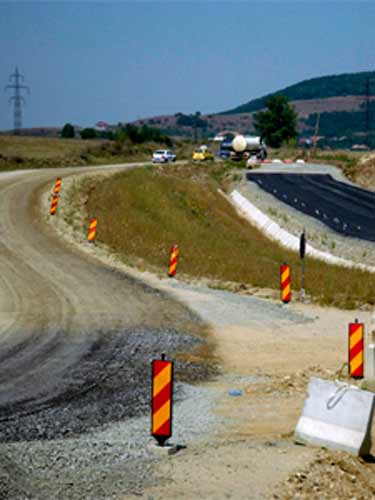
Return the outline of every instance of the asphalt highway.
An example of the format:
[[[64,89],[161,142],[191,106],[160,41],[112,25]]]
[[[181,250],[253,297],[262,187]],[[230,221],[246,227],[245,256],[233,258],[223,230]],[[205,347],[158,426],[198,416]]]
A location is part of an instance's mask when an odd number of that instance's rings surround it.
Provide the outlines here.
[[[370,241],[375,241],[375,194],[352,185],[335,180],[329,174],[255,173],[249,172],[247,176],[248,180],[256,183],[262,189],[271,194],[281,201],[304,213],[317,219],[335,231],[344,235]]]

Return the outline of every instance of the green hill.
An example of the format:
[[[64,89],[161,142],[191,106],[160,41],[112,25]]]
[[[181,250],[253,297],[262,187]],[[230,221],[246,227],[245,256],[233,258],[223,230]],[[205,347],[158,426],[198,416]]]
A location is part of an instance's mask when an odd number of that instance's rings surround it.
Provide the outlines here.
[[[301,82],[248,102],[235,108],[219,113],[221,115],[247,113],[257,111],[263,108],[268,97],[277,94],[282,94],[288,97],[291,101],[302,100],[321,99],[333,97],[362,95],[366,95],[366,83],[368,78],[372,79],[371,84],[372,89],[374,89],[375,72],[360,72],[358,73],[352,73],[314,78],[307,80]]]
[[[202,141],[224,130],[229,130],[247,134],[252,134],[256,133],[254,126],[254,113],[265,107],[266,99],[272,95],[281,94],[286,95],[298,114],[298,137],[303,141],[314,136],[316,127],[319,122],[318,134],[318,143],[320,147],[341,148],[363,147],[369,145],[375,149],[375,71],[371,71],[319,77],[303,81],[253,100],[232,109],[225,111],[206,115],[196,114],[186,115],[179,113],[149,118],[137,121],[138,126],[146,125],[159,127],[164,133],[193,138],[197,135]],[[367,85],[368,81],[370,98],[367,106]]]

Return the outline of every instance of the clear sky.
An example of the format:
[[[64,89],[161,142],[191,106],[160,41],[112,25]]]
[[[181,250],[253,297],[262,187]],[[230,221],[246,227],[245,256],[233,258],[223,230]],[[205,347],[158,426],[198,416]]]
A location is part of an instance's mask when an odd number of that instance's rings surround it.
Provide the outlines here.
[[[12,129],[12,109],[3,88],[8,82],[8,75],[18,66],[31,90],[24,113],[24,126],[58,126],[68,122],[88,126],[102,120],[114,123],[160,114],[222,111],[302,80],[318,76],[375,69],[375,2],[358,0],[254,1],[173,1],[62,2],[0,1],[0,129]]]

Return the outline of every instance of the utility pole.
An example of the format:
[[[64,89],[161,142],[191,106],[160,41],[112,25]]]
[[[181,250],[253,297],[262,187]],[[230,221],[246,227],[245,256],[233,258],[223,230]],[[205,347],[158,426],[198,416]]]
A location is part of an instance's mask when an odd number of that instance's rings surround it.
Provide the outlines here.
[[[21,84],[24,80],[24,75],[20,74],[17,66],[14,73],[10,75],[9,80],[11,83],[5,87],[5,91],[9,89],[14,90],[14,94],[9,98],[9,103],[14,102],[14,134],[18,136],[22,127],[22,105],[26,102],[22,94],[23,89],[29,93],[30,93],[29,87]]]
[[[314,157],[316,153],[317,141],[319,131],[320,121],[320,112],[318,112],[317,115],[314,132],[313,143],[313,155]]]
[[[371,142],[370,138],[371,128],[370,105],[370,77],[367,77],[366,82],[366,100],[365,121],[365,127],[366,139],[366,143],[369,149],[371,149]]]

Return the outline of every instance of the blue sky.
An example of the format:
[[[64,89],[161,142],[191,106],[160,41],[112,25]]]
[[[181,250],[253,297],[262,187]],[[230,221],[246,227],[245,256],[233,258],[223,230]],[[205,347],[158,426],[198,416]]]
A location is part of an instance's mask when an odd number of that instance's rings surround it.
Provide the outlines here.
[[[246,1],[143,2],[139,1],[118,2],[62,2],[0,1],[0,88],[8,84],[8,75],[18,66],[31,90],[24,113],[24,126],[58,126],[68,122],[89,126],[100,120],[116,123],[159,114],[221,111],[302,80],[322,75],[375,70],[375,2],[371,1]],[[0,129],[12,128],[12,111],[6,92],[0,91]]]

